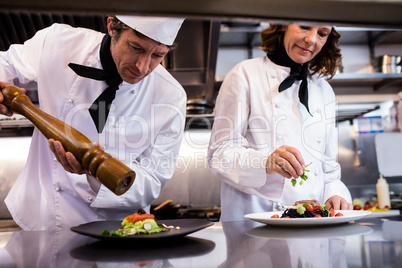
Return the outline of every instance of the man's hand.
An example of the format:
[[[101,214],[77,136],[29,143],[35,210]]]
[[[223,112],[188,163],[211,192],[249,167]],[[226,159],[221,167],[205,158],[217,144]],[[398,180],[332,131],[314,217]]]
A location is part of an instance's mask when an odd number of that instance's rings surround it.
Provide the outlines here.
[[[75,157],[71,152],[65,152],[64,148],[60,142],[53,139],[49,139],[49,147],[50,149],[54,154],[56,158],[61,164],[65,170],[71,173],[81,174],[85,174],[88,172],[84,169],[83,169],[81,164]]]
[[[4,100],[4,96],[1,94],[1,90],[0,92],[0,115],[1,114],[8,116],[12,116],[13,114],[14,113],[5,106],[6,105],[1,104]],[[13,84],[6,82],[0,82],[0,90],[2,89],[6,87],[13,86]],[[25,92],[25,89],[22,90]]]
[[[330,210],[331,208],[335,210],[353,210],[353,205],[350,203],[349,203],[343,198],[337,195],[334,195],[327,200],[325,204],[327,209]]]
[[[303,174],[303,170],[305,166],[304,160],[299,150],[295,148],[289,146],[283,145],[275,150],[268,158],[266,165],[266,172],[271,175],[277,173],[284,177],[289,178],[297,178]]]

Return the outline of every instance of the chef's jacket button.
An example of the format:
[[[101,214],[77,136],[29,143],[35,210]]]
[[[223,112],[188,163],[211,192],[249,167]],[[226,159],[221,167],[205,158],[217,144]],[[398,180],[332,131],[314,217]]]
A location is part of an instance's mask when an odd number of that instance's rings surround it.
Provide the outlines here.
[[[131,93],[134,94],[137,92],[134,90],[132,90]]]
[[[276,77],[277,76],[272,74],[271,77],[271,78],[275,79]]]
[[[280,105],[276,103],[275,106],[275,108],[279,108],[280,106]]]
[[[323,141],[321,139],[317,139],[317,143],[321,144],[320,143]]]
[[[56,187],[55,190],[56,192],[60,192],[62,190],[58,187]]]
[[[277,139],[280,140],[283,138],[280,134],[278,137],[277,135]]]
[[[89,197],[87,200],[89,201],[87,202],[92,202],[93,201],[93,197]]]
[[[74,101],[72,99],[68,99],[67,101],[68,103],[72,103]]]
[[[318,176],[319,174],[318,170],[317,172],[316,170],[314,173],[315,176]]]
[[[57,161],[57,158],[55,157],[54,156],[53,161]]]

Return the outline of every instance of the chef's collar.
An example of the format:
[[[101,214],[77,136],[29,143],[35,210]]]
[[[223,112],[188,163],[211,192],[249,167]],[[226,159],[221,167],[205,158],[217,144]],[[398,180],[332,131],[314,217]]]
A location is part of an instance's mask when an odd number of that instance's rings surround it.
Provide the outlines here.
[[[169,46],[173,45],[174,41],[183,22],[184,18],[161,17],[143,16],[119,15],[115,15],[118,19],[133,29],[150,38],[158,42]]]

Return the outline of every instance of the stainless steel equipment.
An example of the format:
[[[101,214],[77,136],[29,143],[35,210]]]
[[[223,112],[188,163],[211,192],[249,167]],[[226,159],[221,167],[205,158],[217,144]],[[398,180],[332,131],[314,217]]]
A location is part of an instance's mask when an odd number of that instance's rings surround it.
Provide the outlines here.
[[[401,73],[402,71],[402,56],[394,55],[385,55],[377,57],[374,60],[374,68],[376,72],[389,73]]]

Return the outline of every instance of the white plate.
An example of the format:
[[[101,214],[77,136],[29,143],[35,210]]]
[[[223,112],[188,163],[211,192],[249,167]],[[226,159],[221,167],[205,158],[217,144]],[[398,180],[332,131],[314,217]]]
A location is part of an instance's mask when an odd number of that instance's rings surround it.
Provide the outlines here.
[[[299,226],[327,225],[334,224],[346,223],[352,221],[360,219],[372,213],[371,211],[362,211],[344,210],[335,211],[335,214],[341,212],[344,216],[335,217],[313,218],[287,218],[283,219],[279,218],[271,218],[274,214],[282,215],[282,211],[269,212],[248,214],[243,217],[254,221],[271,225],[286,226],[290,226],[294,225]]]
[[[371,214],[366,217],[370,217],[368,218],[376,217],[386,217],[400,215],[400,211],[398,210],[391,210],[387,211],[382,211],[374,212]]]
[[[314,239],[333,238],[351,236],[367,234],[372,232],[373,230],[371,227],[362,225],[356,223],[348,224],[329,225],[321,226],[318,231],[316,226],[309,228],[292,228],[276,226],[263,225],[259,227],[250,230],[246,232],[246,234],[253,237],[273,239]]]

